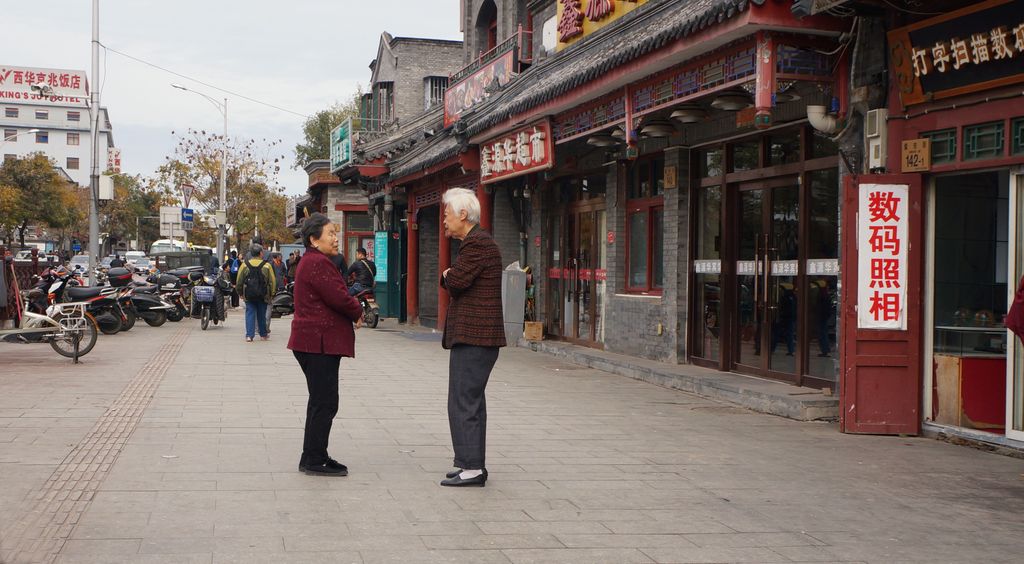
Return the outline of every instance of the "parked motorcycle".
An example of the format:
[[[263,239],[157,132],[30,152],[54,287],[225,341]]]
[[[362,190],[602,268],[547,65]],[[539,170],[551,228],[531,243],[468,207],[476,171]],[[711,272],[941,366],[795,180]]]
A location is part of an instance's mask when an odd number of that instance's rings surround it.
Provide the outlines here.
[[[175,305],[170,303],[161,297],[159,293],[159,285],[136,284],[132,289],[131,300],[133,308],[139,317],[152,327],[159,327],[167,321],[169,311],[176,309]]]
[[[362,318],[364,325],[370,328],[376,328],[379,322],[379,306],[376,302],[373,290],[365,290],[355,296],[362,307],[363,311]]]
[[[167,319],[172,322],[178,322],[185,317],[189,315],[189,310],[187,306],[186,293],[188,289],[188,282],[182,283],[181,278],[175,275],[167,273],[154,274],[146,278],[149,283],[157,286],[160,298],[175,307],[167,311]]]
[[[271,315],[276,318],[294,313],[294,302],[293,289],[294,283],[289,283],[277,291],[273,297],[271,307]]]
[[[121,289],[112,287],[89,287],[69,286],[65,293],[68,301],[87,302],[87,311],[95,320],[101,332],[108,335],[118,334],[129,321],[121,305],[122,293]]]
[[[200,325],[202,330],[206,330],[212,320],[214,325],[226,321],[227,311],[225,304],[225,294],[230,291],[231,285],[223,276],[204,274],[200,272],[191,272],[189,276],[192,291],[191,310],[192,317],[198,317],[201,321]]]

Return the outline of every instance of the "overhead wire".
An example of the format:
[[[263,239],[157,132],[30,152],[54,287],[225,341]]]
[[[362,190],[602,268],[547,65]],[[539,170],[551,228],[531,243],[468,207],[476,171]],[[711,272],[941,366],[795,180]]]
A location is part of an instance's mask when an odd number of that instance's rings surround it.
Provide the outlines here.
[[[208,83],[196,78],[175,71],[115,49],[100,42],[101,46],[106,50],[143,64],[170,74],[235,97],[291,114],[308,119],[310,116],[260,100]]]

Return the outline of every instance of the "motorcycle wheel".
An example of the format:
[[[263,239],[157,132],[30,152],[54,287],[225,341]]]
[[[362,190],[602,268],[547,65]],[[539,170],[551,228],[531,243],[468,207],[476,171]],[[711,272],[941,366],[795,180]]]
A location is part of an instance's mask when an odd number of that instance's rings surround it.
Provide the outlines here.
[[[168,314],[162,311],[157,312],[153,313],[151,318],[145,317],[143,319],[149,326],[156,327],[162,326],[168,319]]]
[[[376,328],[379,322],[379,315],[376,311],[371,309],[365,312],[363,318],[364,324],[370,328]]]
[[[167,311],[167,319],[172,322],[177,322],[181,321],[184,317],[186,312],[181,306],[178,306],[173,309]]]
[[[92,316],[87,314],[84,325],[80,331],[67,331],[62,339],[54,338],[50,340],[50,344],[54,351],[63,356],[69,358],[74,358],[83,356],[89,353],[96,343],[98,334],[96,321]],[[59,317],[53,318],[59,321]]]
[[[201,330],[207,330],[210,322],[210,309],[207,307],[203,307],[201,315]]]
[[[128,331],[134,327],[137,317],[134,309],[128,309],[124,310],[125,319],[122,322],[121,331]]]
[[[105,325],[97,320],[97,324],[101,332],[106,335],[115,335],[121,331],[121,325],[120,320],[114,318],[111,314],[112,320]]]

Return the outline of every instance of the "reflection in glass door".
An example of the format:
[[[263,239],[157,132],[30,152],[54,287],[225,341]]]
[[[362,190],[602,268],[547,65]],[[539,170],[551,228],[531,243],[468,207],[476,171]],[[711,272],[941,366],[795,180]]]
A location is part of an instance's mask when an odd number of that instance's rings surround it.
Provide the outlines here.
[[[553,246],[551,252],[551,267],[548,273],[548,281],[551,294],[549,312],[548,334],[590,346],[598,346],[603,342],[604,332],[603,326],[607,272],[607,246],[603,244],[603,235],[606,230],[606,215],[602,201],[570,206],[560,219],[552,221],[550,239]]]
[[[734,368],[742,371],[797,382],[800,368],[800,292],[797,280],[799,268],[799,185],[788,184],[775,187],[744,188],[739,191],[739,231],[736,267],[735,347],[733,353]]]

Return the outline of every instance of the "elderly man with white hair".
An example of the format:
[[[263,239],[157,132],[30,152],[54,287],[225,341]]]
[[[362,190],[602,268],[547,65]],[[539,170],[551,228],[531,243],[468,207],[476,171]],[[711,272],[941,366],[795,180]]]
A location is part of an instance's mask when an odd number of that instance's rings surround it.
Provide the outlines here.
[[[443,272],[440,285],[449,292],[450,300],[444,328],[443,347],[450,350],[448,411],[454,454],[455,470],[447,474],[441,485],[459,487],[472,486],[483,487],[488,477],[485,465],[485,452],[487,415],[484,393],[491,371],[497,359],[499,348],[506,345],[503,321],[501,295],[502,260],[499,249],[492,236],[480,227],[480,203],[473,191],[462,188],[452,188],[443,195],[445,236],[462,241],[455,263]]]

